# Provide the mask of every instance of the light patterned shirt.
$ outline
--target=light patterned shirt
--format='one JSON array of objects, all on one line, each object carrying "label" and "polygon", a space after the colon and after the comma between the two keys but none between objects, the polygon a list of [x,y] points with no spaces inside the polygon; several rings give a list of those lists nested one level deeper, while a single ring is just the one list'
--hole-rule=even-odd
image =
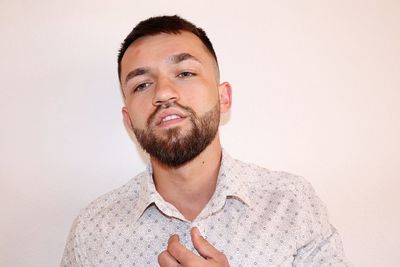
[{"label": "light patterned shirt", "polygon": [[288,173],[272,171],[233,159],[224,150],[222,157],[215,193],[205,207],[194,221],[189,221],[171,204],[165,201],[156,190],[152,177],[152,169],[149,163],[147,169],[123,186],[100,197],[83,210],[75,220],[68,238],[62,261],[61,266],[158,266],[157,258],[159,253],[166,249],[169,237],[174,234],[178,234],[182,243],[189,249],[196,253],[190,238],[190,229],[195,225],[210,243],[225,254],[231,266],[347,266],[338,232],[329,223],[325,208],[309,184],[302,178]]}]

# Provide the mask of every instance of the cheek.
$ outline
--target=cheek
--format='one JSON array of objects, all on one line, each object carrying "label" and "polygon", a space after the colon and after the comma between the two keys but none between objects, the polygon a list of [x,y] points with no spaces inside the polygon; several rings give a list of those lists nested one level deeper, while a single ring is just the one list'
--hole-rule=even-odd
[{"label": "cheek", "polygon": [[200,100],[198,104],[202,111],[205,112],[209,111],[212,108],[218,103],[219,95],[217,89],[211,88],[207,88],[207,90],[204,90],[202,94],[200,95],[198,99]]},{"label": "cheek", "polygon": [[144,104],[145,102],[141,101],[143,102],[131,101],[133,102],[129,103],[128,110],[133,127],[138,128],[142,128],[146,125],[148,117],[149,117],[152,111],[149,107],[149,106]]},{"label": "cheek", "polygon": [[208,111],[212,107],[218,102],[219,95],[217,86],[212,83],[203,82],[201,83],[192,85],[189,91],[186,87],[180,92],[185,92],[185,95],[181,94],[181,104],[190,106],[200,111]]}]

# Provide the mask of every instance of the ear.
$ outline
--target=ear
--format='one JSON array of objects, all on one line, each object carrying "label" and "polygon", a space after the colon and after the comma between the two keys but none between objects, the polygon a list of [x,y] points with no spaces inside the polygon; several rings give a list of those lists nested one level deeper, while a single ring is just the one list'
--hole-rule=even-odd
[{"label": "ear", "polygon": [[133,124],[129,114],[128,111],[127,107],[124,106],[121,111],[122,111],[123,118],[124,124],[127,129],[131,131],[133,130]]},{"label": "ear", "polygon": [[230,108],[232,103],[232,94],[231,85],[227,82],[223,82],[218,86],[219,90],[220,109],[220,112],[223,113],[228,112]]}]

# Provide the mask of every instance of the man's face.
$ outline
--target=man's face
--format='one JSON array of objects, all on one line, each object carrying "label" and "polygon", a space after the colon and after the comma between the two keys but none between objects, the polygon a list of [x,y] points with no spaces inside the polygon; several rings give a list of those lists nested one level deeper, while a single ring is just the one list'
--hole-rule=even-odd
[{"label": "man's face", "polygon": [[121,83],[126,105],[123,109],[125,123],[132,129],[141,145],[152,157],[169,166],[179,166],[195,157],[205,149],[214,139],[218,131],[220,113],[229,109],[230,103],[230,88],[228,83],[218,84],[218,73],[216,62],[195,34],[187,32],[182,32],[178,34],[161,34],[141,38],[134,42],[126,51],[121,63]]}]

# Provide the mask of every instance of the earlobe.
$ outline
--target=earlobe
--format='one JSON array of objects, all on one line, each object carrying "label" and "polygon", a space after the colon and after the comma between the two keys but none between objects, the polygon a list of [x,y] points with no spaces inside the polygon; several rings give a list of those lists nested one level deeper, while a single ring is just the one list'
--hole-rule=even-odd
[{"label": "earlobe", "polygon": [[226,112],[230,109],[232,102],[232,90],[231,86],[228,82],[224,82],[219,85],[219,91],[220,109],[221,113],[225,113]]},{"label": "earlobe", "polygon": [[129,130],[133,130],[133,126],[132,121],[130,118],[128,111],[126,107],[123,107],[121,111],[122,111],[123,119],[125,127]]}]

